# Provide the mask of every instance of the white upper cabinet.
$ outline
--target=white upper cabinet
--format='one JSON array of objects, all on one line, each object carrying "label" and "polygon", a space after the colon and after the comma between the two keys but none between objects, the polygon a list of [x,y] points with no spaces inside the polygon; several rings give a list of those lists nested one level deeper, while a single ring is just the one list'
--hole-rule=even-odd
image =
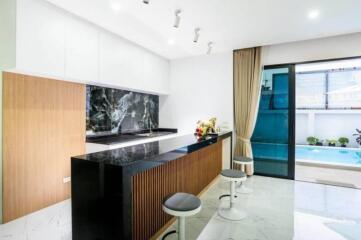
[{"label": "white upper cabinet", "polygon": [[139,51],[134,45],[126,41],[120,39],[116,36],[105,32],[100,33],[100,81],[105,84],[109,85],[122,86],[126,88],[137,89],[141,87],[142,83],[141,74],[143,66],[140,56]]},{"label": "white upper cabinet", "polygon": [[17,0],[17,59],[16,70],[36,75],[42,75],[57,78],[62,80],[102,85],[122,89],[129,89],[158,94],[168,94],[168,87],[169,61],[150,52],[145,49],[109,32],[72,15],[42,0]]},{"label": "white upper cabinet", "polygon": [[160,57],[154,54],[148,52],[147,54],[144,54],[143,61],[143,65],[144,69],[143,74],[144,84],[148,86],[151,90],[150,91],[158,92],[167,94],[169,91],[168,87],[169,87],[168,83],[169,75],[169,63],[167,60]]},{"label": "white upper cabinet", "polygon": [[98,57],[99,36],[98,38],[99,33],[94,27],[80,21],[72,18],[67,18],[65,24],[65,78],[68,78],[83,81],[92,81],[96,82],[98,79],[98,65],[99,55]]},{"label": "white upper cabinet", "polygon": [[20,70],[24,70],[31,73],[47,75],[56,77],[60,77],[64,76],[65,69],[64,68],[64,49],[65,45],[64,40],[64,34],[65,30],[64,23],[64,16],[56,9],[48,7],[49,5],[42,1],[19,0],[17,4],[17,28],[16,37],[17,41],[16,58],[16,68]]},{"label": "white upper cabinet", "polygon": [[138,89],[144,91],[163,94],[168,94],[168,83],[169,63],[167,60],[153,54],[129,42],[109,33],[100,33],[100,81],[106,84],[113,85],[120,85],[130,89]]}]

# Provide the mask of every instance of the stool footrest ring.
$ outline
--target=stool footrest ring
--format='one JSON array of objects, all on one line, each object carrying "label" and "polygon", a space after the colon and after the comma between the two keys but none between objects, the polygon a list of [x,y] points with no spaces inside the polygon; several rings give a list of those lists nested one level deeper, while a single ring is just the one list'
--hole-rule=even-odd
[{"label": "stool footrest ring", "polygon": [[162,240],[165,240],[168,235],[169,237],[169,235],[177,233],[177,231],[175,230],[174,230],[167,232],[162,238]]},{"label": "stool footrest ring", "polygon": [[[219,199],[220,200],[225,197],[230,197],[230,194],[224,194],[220,196]],[[236,194],[234,197],[237,198]]]}]

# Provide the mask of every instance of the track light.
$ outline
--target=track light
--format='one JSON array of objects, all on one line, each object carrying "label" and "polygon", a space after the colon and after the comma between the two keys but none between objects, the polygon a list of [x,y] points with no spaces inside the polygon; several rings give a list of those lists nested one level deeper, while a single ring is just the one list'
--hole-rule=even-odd
[{"label": "track light", "polygon": [[145,4],[149,4],[149,0],[143,0],[144,5]]},{"label": "track light", "polygon": [[180,18],[181,11],[182,10],[178,9],[175,11],[175,21],[173,26],[176,28],[178,28],[180,24],[181,16]]},{"label": "track light", "polygon": [[195,28],[195,33],[193,42],[196,43],[197,43],[200,35],[199,31],[200,33],[200,28]]},{"label": "track light", "polygon": [[208,47],[207,54],[209,55],[211,53],[212,49],[214,43],[212,42],[208,42]]}]

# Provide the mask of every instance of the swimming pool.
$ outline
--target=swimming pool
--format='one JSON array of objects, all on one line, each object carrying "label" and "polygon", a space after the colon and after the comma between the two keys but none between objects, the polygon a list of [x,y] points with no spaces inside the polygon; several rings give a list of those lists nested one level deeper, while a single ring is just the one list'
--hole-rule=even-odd
[{"label": "swimming pool", "polygon": [[[327,164],[341,165],[361,167],[361,148],[344,148],[338,147],[316,146],[300,145],[296,145],[295,154],[296,162]],[[261,159],[270,161],[283,162],[288,162],[288,156],[287,151],[288,145],[284,144],[278,144],[258,143],[252,142],[252,148],[255,159]]]},{"label": "swimming pool", "polygon": [[326,147],[316,146],[309,146],[297,145],[296,148],[296,161],[307,162],[311,162],[324,163],[342,165],[357,166],[361,167],[361,149],[353,148]]}]

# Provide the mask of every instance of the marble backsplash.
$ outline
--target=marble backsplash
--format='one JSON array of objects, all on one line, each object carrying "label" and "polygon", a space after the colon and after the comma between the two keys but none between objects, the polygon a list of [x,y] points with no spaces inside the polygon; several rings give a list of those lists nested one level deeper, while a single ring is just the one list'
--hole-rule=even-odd
[{"label": "marble backsplash", "polygon": [[86,104],[86,126],[88,135],[97,134],[111,134],[123,132],[127,132],[145,130],[152,128],[158,128],[159,120],[159,96],[123,90],[87,85]]}]

